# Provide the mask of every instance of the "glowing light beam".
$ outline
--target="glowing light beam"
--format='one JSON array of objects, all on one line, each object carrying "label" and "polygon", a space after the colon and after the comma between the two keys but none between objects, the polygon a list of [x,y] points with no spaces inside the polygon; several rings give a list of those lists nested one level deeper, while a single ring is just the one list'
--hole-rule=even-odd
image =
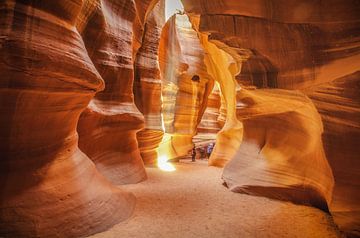
[{"label": "glowing light beam", "polygon": [[164,156],[160,156],[157,161],[157,165],[160,170],[168,172],[172,172],[176,170],[176,169],[173,164],[172,165],[169,161],[168,163],[168,158],[165,154]]}]

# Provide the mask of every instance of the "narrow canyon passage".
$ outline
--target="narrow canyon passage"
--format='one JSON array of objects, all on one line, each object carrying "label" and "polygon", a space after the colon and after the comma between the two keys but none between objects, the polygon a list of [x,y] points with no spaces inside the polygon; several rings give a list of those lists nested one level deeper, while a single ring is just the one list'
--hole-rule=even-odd
[{"label": "narrow canyon passage", "polygon": [[226,238],[230,237],[323,238],[333,237],[360,238],[360,0],[56,0],[0,0],[0,238],[26,238],[133,237]]},{"label": "narrow canyon passage", "polygon": [[222,170],[221,168],[207,166],[207,161],[198,160],[194,163],[188,159],[174,164],[177,170],[173,172],[165,172],[155,168],[147,168],[148,179],[143,183],[131,185],[120,186],[134,193],[137,198],[137,204],[133,215],[127,220],[109,229],[108,231],[91,236],[93,238],[114,238],[121,237],[128,238],[132,237],[143,238],[191,238],[200,237],[217,238],[221,237],[236,238],[272,237],[313,238],[331,238],[340,237],[339,233],[330,216],[318,209],[307,206],[295,205],[291,203],[278,201],[265,198],[230,192],[222,184],[221,176]]}]

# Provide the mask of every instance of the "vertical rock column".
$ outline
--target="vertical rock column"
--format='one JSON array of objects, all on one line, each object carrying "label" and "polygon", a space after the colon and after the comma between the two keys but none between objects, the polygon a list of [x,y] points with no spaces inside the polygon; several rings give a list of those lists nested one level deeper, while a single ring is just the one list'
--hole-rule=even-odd
[{"label": "vertical rock column", "polygon": [[133,196],[114,187],[96,170],[95,166],[78,147],[78,136],[76,128],[80,113],[84,110],[96,91],[103,89],[104,83],[88,56],[82,40],[75,27],[76,19],[84,1],[73,0],[52,2],[44,1],[8,1],[0,3],[0,138],[0,237],[76,237],[85,236],[102,231],[129,217],[133,210],[135,200]]},{"label": "vertical rock column", "polygon": [[157,149],[163,137],[163,133],[161,111],[162,106],[161,95],[161,80],[158,55],[159,45],[161,32],[165,22],[165,2],[160,0],[149,14],[145,27],[145,32],[143,37],[142,44],[136,56],[135,67],[135,75],[134,88],[135,102],[140,111],[143,113],[145,120],[145,128],[137,133],[137,137],[142,158],[145,163],[150,164],[154,163],[158,156]]},{"label": "vertical rock column", "polygon": [[162,80],[163,111],[162,111],[164,122],[165,132],[168,133],[167,137],[161,145],[161,150],[172,158],[178,157],[186,155],[192,147],[192,139],[195,134],[199,123],[206,108],[207,98],[213,87],[213,80],[207,72],[204,62],[205,53],[202,48],[196,32],[192,28],[187,16],[185,15],[174,15],[167,23],[163,29],[160,45],[160,51],[159,56]]},{"label": "vertical rock column", "polygon": [[[135,183],[144,180],[146,175],[137,142],[136,134],[144,125],[144,118],[135,105],[133,93],[134,65],[134,58],[139,46],[138,40],[142,31],[142,20],[146,11],[138,12],[134,1],[122,0],[99,0],[86,3],[77,26],[83,38],[90,57],[105,82],[105,89],[96,95],[80,118],[78,128],[80,138],[79,143],[80,148],[94,161],[99,171],[115,184]],[[143,7],[150,6],[139,4]]]}]

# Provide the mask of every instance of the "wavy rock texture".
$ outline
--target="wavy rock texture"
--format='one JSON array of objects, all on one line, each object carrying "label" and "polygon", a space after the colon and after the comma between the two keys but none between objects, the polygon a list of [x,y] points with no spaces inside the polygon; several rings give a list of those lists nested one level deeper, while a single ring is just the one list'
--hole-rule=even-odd
[{"label": "wavy rock texture", "polygon": [[86,2],[79,18],[78,28],[81,34],[90,57],[105,82],[105,90],[96,94],[94,98],[81,116],[78,125],[78,130],[80,137],[79,146],[95,163],[99,171],[115,184],[135,183],[144,180],[146,176],[135,134],[144,126],[144,118],[135,105],[132,86],[134,77],[134,58],[139,46],[138,39],[142,30],[138,30],[139,26],[139,20],[144,19],[145,10],[151,5],[151,1],[141,2],[141,12],[137,11],[135,2],[124,0],[118,1],[106,0]]},{"label": "wavy rock texture", "polygon": [[[173,158],[186,155],[192,147],[192,138],[196,133],[196,129],[206,108],[208,95],[212,92],[214,81],[208,73],[204,61],[204,57],[205,53],[202,48],[196,32],[192,28],[187,16],[185,15],[174,15],[165,25],[161,36],[159,58],[162,81],[162,88],[163,106],[162,110],[165,132],[169,135],[160,146],[161,154],[165,153],[171,158]],[[199,80],[193,80],[195,75]]]},{"label": "wavy rock texture", "polygon": [[150,164],[154,163],[158,156],[157,149],[162,140],[163,134],[161,110],[162,106],[161,95],[161,81],[158,52],[159,50],[160,37],[165,21],[165,16],[164,1],[159,1],[155,6],[153,10],[149,15],[145,26],[145,32],[143,38],[142,45],[137,54],[135,64],[135,75],[134,88],[135,102],[140,111],[144,115],[145,121],[145,128],[137,133],[137,138],[142,158],[146,164]]},{"label": "wavy rock texture", "polygon": [[360,88],[360,71],[355,73],[335,80],[329,83],[322,84],[303,90],[312,100],[322,116],[324,127],[323,141],[326,154],[333,171],[335,179],[335,184],[333,196],[333,200],[330,207],[336,223],[340,225],[340,228],[355,236],[360,236],[360,203],[359,205],[360,197],[360,167],[358,163],[360,143],[360,96],[359,92]]},{"label": "wavy rock texture", "polygon": [[[349,134],[351,138],[358,133],[354,122],[349,126],[343,123],[345,115],[351,115],[355,117],[359,105],[354,105],[354,96],[346,100],[352,83],[345,83],[340,86],[333,86],[333,81],[345,76],[346,77],[359,70],[360,55],[359,50],[359,14],[360,6],[359,2],[350,0],[346,1],[335,0],[327,1],[266,1],[262,0],[252,1],[202,1],[183,0],[184,5],[193,22],[199,17],[198,31],[208,34],[209,41],[232,56],[236,61],[242,64],[242,70],[236,78],[243,85],[249,86],[254,85],[260,88],[276,88],[299,89],[314,87],[315,95],[309,94],[312,98],[316,97],[315,103],[324,121],[325,129],[323,137],[327,156],[334,172],[335,179],[334,202],[330,205],[330,210],[335,209],[337,202],[345,198],[339,199],[340,191],[348,191],[357,198],[358,183],[343,171],[348,170],[352,174],[358,174],[359,164],[351,157],[359,153],[356,145],[351,149],[343,144],[350,139],[344,139],[345,134]],[[343,218],[347,216],[347,220],[342,221],[338,220],[340,227],[351,233],[357,232],[359,208],[349,199],[348,207],[344,206],[345,202],[338,202],[342,205],[338,208],[343,211]],[[319,85],[320,94],[314,85]],[[335,103],[335,98],[340,101]]]},{"label": "wavy rock texture", "polygon": [[[291,201],[297,203],[313,205],[327,211],[331,199],[333,184],[333,176],[323,151],[321,138],[322,130],[321,119],[311,101],[304,96],[288,91],[278,91],[263,95],[259,92],[252,94],[243,89],[237,90],[237,84],[234,78],[236,63],[231,63],[231,57],[206,39],[206,35],[202,33],[202,42],[209,55],[208,69],[213,70],[214,78],[219,81],[225,103],[226,113],[226,120],[223,128],[218,134],[216,147],[210,158],[209,164],[221,166],[227,163],[223,175],[224,181],[232,191],[264,196]],[[239,120],[243,123],[244,129],[244,135],[242,135],[242,127]],[[228,115],[235,112],[235,116]]]},{"label": "wavy rock texture", "polygon": [[1,189],[0,200],[0,237],[77,237],[89,235],[106,229],[130,216],[133,210],[135,201],[134,196],[113,186],[97,172],[95,166],[87,156],[79,150],[76,128],[80,113],[84,110],[96,91],[103,89],[104,83],[87,54],[84,44],[74,25],[84,1],[51,1],[1,1],[0,6],[0,70],[2,77],[0,84],[0,185]]},{"label": "wavy rock texture", "polygon": [[282,200],[289,200],[296,203],[312,205],[327,211],[331,200],[333,184],[333,175],[324,153],[321,138],[323,129],[320,116],[310,99],[296,91],[278,90],[262,90],[248,91],[243,89],[238,94],[238,100],[242,104],[237,110],[238,119],[242,121],[244,128],[244,133],[241,145],[235,156],[224,168],[223,178],[227,185],[232,191],[270,197]]}]

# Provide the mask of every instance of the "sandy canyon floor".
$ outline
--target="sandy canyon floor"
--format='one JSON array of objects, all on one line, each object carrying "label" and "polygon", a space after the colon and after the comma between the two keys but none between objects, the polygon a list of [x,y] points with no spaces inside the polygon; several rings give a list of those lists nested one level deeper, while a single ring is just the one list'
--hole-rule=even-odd
[{"label": "sandy canyon floor", "polygon": [[173,172],[164,172],[156,168],[147,168],[148,180],[139,184],[122,186],[136,195],[137,199],[137,205],[133,216],[126,221],[116,225],[107,231],[91,236],[95,238],[117,238],[121,237],[142,238],[169,238],[176,237],[183,238],[202,237],[213,238],[222,237],[226,238],[267,237],[315,238],[319,237],[324,238],[341,237],[340,233],[334,224],[331,217],[318,209],[272,200],[266,198],[250,196],[231,192],[222,185],[221,175],[222,169],[208,166],[206,161],[198,161],[193,163],[188,160],[175,164],[177,170]]}]

